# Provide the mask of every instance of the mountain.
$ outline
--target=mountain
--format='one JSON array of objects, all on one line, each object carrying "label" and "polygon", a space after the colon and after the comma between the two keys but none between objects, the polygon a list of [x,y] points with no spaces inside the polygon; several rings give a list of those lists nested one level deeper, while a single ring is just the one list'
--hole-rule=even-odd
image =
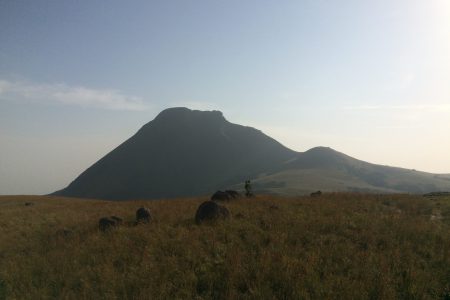
[{"label": "mountain", "polygon": [[318,147],[299,154],[297,158],[285,164],[272,174],[263,174],[255,179],[255,183],[262,189],[279,194],[302,194],[317,190],[330,192],[339,191],[376,192],[387,193],[413,193],[420,194],[435,191],[450,191],[450,177],[445,174],[434,174],[407,169],[373,164],[356,159],[326,147]]},{"label": "mountain", "polygon": [[422,193],[440,190],[450,190],[450,177],[446,175],[439,175],[372,164],[358,160],[327,147],[317,147],[302,153],[293,151],[256,129],[235,124],[228,122],[220,111],[201,111],[184,108],[171,108],[161,112],[155,119],[142,127],[137,133],[86,170],[67,187],[54,193],[56,195],[87,198],[109,199],[113,200],[166,198],[209,194],[218,189],[232,188],[241,189],[243,181],[249,178],[253,180],[255,189],[261,192],[284,194],[297,194],[308,193],[315,190],[330,191],[410,192]]},{"label": "mountain", "polygon": [[163,111],[152,121],[145,125],[132,137],[90,167],[66,188],[55,193],[59,195],[93,198],[112,199],[162,198],[208,194],[213,190],[245,180],[295,157],[297,153],[288,149],[256,129],[233,124],[227,121],[219,111],[197,111],[184,108],[172,108]]}]

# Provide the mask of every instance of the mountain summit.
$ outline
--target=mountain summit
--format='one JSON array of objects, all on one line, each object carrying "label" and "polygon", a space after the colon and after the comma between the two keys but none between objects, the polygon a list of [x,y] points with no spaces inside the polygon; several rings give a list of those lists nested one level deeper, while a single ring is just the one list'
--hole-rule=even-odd
[{"label": "mountain summit", "polygon": [[56,194],[60,195],[91,198],[116,199],[159,198],[207,194],[216,189],[235,184],[270,169],[296,156],[296,152],[288,149],[256,129],[233,124],[227,121],[219,111],[201,111],[184,108],[171,108],[163,111],[152,121],[143,126],[137,133],[89,168],[67,187]]},{"label": "mountain summit", "polygon": [[199,111],[181,107],[165,109],[152,121],[144,125],[137,133],[86,170],[65,189],[55,192],[58,195],[87,198],[110,199],[114,200],[166,198],[209,194],[217,189],[236,188],[246,179],[253,179],[256,188],[260,191],[283,194],[293,194],[306,193],[319,189],[325,191],[341,191],[412,192],[419,193],[440,190],[450,190],[450,179],[446,176],[376,165],[358,160],[326,147],[317,147],[302,153],[293,151],[256,129],[235,124],[228,122],[220,111]]}]

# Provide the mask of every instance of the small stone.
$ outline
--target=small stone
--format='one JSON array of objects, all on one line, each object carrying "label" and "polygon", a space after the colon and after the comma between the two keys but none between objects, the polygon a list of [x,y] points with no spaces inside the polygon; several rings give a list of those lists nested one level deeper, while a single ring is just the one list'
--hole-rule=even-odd
[{"label": "small stone", "polygon": [[149,223],[152,219],[150,209],[145,207],[140,207],[136,212],[136,222],[139,223]]},{"label": "small stone", "polygon": [[120,226],[122,222],[122,219],[118,217],[114,216],[110,216],[112,217],[104,217],[99,220],[99,229],[102,231],[106,231],[116,227]]}]

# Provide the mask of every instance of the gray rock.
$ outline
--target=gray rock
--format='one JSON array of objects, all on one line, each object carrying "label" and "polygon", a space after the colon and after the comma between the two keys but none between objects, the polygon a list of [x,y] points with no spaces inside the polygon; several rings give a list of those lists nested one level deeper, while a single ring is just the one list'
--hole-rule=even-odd
[{"label": "gray rock", "polygon": [[319,189],[319,191],[314,192],[309,195],[312,197],[318,197],[322,195],[322,193]]},{"label": "gray rock", "polygon": [[211,200],[214,201],[223,201],[230,200],[231,198],[231,196],[226,192],[221,191],[217,191],[211,196]]},{"label": "gray rock", "polygon": [[152,219],[150,209],[145,207],[140,207],[136,212],[136,222],[139,223],[149,223]]},{"label": "gray rock", "polygon": [[206,201],[201,204],[198,208],[195,216],[195,220],[197,224],[199,224],[205,221],[214,221],[220,219],[225,219],[229,218],[230,214],[227,208],[216,203],[217,202],[210,201]]},{"label": "gray rock", "polygon": [[109,217],[104,217],[99,220],[99,229],[102,231],[106,231],[119,226],[122,224],[122,219],[116,216],[113,216]]},{"label": "gray rock", "polygon": [[225,193],[226,193],[230,196],[228,197],[235,199],[240,197],[242,195],[238,194],[240,193],[234,190],[226,190]]}]

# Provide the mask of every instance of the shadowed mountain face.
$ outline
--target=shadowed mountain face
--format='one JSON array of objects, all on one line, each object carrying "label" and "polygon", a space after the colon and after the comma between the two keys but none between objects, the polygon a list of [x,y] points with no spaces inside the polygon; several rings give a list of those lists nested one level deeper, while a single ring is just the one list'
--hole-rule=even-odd
[{"label": "shadowed mountain face", "polygon": [[160,198],[208,194],[213,190],[245,180],[295,157],[297,153],[288,149],[256,129],[233,124],[226,120],[220,111],[194,111],[184,108],[172,108],[163,111],[152,121],[141,128],[136,134],[100,160],[84,172],[66,188],[56,193],[60,195],[108,199]]},{"label": "shadowed mountain face", "polygon": [[54,193],[58,195],[78,197],[120,200],[145,198],[150,199],[202,195],[209,194],[218,189],[231,188],[241,188],[240,183],[249,178],[254,179],[255,187],[264,192],[287,194],[307,193],[319,189],[323,191],[342,191],[411,192],[420,193],[438,190],[450,190],[449,176],[432,174],[371,164],[353,158],[328,148],[320,147],[301,153],[290,150],[257,129],[229,123],[219,111],[195,111],[184,108],[172,108],[163,111],[152,121],[146,124],[133,136],[86,170],[66,188]]}]

